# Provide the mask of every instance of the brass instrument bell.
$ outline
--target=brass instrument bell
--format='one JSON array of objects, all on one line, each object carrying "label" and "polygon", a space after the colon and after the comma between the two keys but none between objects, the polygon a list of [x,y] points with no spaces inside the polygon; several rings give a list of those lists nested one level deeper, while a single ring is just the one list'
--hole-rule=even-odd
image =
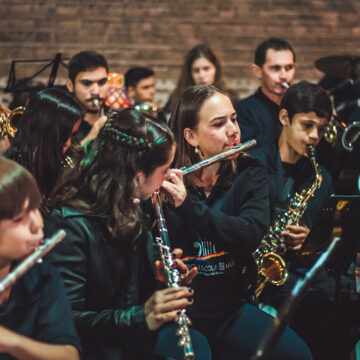
[{"label": "brass instrument bell", "polygon": [[20,106],[11,111],[5,108],[6,107],[1,107],[0,112],[0,137],[5,137],[3,136],[10,135],[11,137],[15,137],[17,130],[17,123],[13,121],[14,116],[21,114],[25,111],[25,107]]}]

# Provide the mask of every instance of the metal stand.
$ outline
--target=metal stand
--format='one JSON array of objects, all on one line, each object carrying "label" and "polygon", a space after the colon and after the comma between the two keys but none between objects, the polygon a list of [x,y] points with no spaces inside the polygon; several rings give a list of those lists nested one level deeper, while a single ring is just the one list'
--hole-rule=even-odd
[{"label": "metal stand", "polygon": [[274,318],[273,325],[269,331],[265,336],[258,349],[251,359],[251,360],[266,359],[267,356],[276,345],[289,322],[292,314],[301,300],[311,281],[315,275],[325,263],[334,249],[336,245],[341,238],[339,237],[334,237],[328,248],[318,259],[311,269],[308,271],[303,279],[298,280],[291,292],[290,296],[283,305],[279,312],[278,317]]},{"label": "metal stand", "polygon": [[[11,66],[7,85],[4,91],[7,92],[17,93],[18,92],[33,92],[41,90],[45,88],[44,86],[29,86],[26,84],[48,68],[51,67],[51,70],[47,87],[51,87],[55,85],[54,84],[59,66],[61,64],[67,68],[67,65],[62,61],[67,59],[62,58],[62,53],[57,53],[53,59],[37,60],[13,60]],[[48,62],[46,65],[30,77],[23,80],[18,83],[17,84],[15,66],[18,63],[40,63],[42,62]]]}]

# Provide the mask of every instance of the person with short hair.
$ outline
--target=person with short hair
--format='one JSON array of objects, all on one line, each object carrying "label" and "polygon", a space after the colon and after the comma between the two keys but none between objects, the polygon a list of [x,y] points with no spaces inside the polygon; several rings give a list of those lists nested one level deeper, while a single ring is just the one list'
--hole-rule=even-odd
[{"label": "person with short hair", "polygon": [[[312,145],[315,149],[327,128],[332,115],[332,104],[328,93],[319,86],[302,80],[288,89],[283,97],[280,105],[279,120],[282,126],[280,137],[276,143],[268,144],[249,150],[250,154],[260,160],[266,169],[269,185],[271,225],[279,214],[297,212],[298,208],[287,211],[290,199],[303,191],[308,191],[315,182],[316,175],[314,167],[309,158],[307,146]],[[315,359],[333,359],[336,347],[335,305],[334,301],[335,293],[335,281],[327,273],[323,267],[313,280],[303,299],[292,317],[290,325],[306,342],[312,351]],[[274,307],[279,310],[284,301],[288,298],[296,281],[304,276],[309,269],[302,261],[301,251],[304,243],[315,223],[320,212],[333,192],[332,179],[324,167],[318,166],[319,172],[320,185],[309,198],[304,214],[299,218],[299,223],[289,223],[281,232],[281,237],[276,241],[283,241],[286,246],[286,251],[283,255],[289,270],[289,278],[284,285],[277,286],[267,283],[260,297],[261,301]],[[333,342],[329,339],[334,338]]]},{"label": "person with short hair", "polygon": [[246,141],[250,139],[256,139],[259,145],[265,145],[276,141],[280,135],[281,125],[278,119],[280,101],[293,80],[295,73],[295,67],[296,55],[291,45],[285,40],[278,38],[269,38],[258,45],[255,51],[254,62],[252,65],[252,72],[260,80],[260,86],[256,93],[238,102],[234,106],[238,116],[238,121],[239,125],[242,130],[242,141]]},{"label": "person with short hair", "polygon": [[[69,92],[73,94],[82,105],[85,114],[82,120],[78,135],[82,145],[84,145],[95,138],[106,120],[104,104],[107,95],[108,87],[108,65],[104,56],[94,51],[81,51],[73,56],[69,62],[68,75],[66,82],[66,86]],[[98,106],[94,103],[94,99],[98,101]]]},{"label": "person with short hair", "polygon": [[153,103],[155,94],[155,74],[153,70],[143,67],[133,67],[126,72],[124,76],[124,84],[127,91],[129,95],[133,100],[134,104]]},{"label": "person with short hair", "polygon": [[[79,359],[80,343],[74,327],[72,315],[61,277],[56,269],[44,263],[36,263],[21,276],[16,281],[11,287],[0,293],[0,359],[19,359],[74,360]],[[44,238],[42,217],[38,209],[41,201],[41,195],[34,178],[26,169],[11,160],[0,156],[0,281],[10,274],[15,267],[26,257],[32,254],[35,249],[43,243]]]}]

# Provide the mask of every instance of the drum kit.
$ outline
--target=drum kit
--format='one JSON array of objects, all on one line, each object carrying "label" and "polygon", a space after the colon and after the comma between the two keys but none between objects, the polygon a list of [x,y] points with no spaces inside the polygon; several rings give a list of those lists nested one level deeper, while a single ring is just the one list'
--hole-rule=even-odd
[{"label": "drum kit", "polygon": [[325,74],[319,84],[330,93],[333,101],[336,114],[331,124],[333,129],[331,136],[326,138],[327,144],[323,141],[319,146],[319,161],[332,175],[335,186],[335,193],[340,194],[345,194],[360,195],[360,84],[360,56],[350,55],[334,55],[321,58],[315,61],[315,67]]}]

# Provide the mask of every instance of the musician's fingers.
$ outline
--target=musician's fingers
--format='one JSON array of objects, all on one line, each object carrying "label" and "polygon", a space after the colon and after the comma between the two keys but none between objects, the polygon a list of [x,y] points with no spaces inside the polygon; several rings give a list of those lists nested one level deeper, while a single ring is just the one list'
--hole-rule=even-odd
[{"label": "musician's fingers", "polygon": [[303,225],[287,225],[286,228],[286,230],[292,233],[303,233],[307,232],[307,227]]},{"label": "musician's fingers", "polygon": [[192,281],[197,274],[198,274],[198,270],[197,267],[195,267],[193,268],[187,272],[186,276],[181,280],[181,285],[183,285],[187,286],[191,285]]},{"label": "musician's fingers", "polygon": [[175,259],[174,261],[174,265],[172,266],[178,270],[180,274],[184,275],[188,272],[188,268],[186,264],[182,261],[179,259]]},{"label": "musician's fingers", "polygon": [[183,175],[181,170],[179,169],[171,169],[171,175],[174,176],[175,179],[176,177],[176,181],[181,182],[183,181]]},{"label": "musician's fingers", "polygon": [[156,276],[159,281],[164,283],[166,280],[164,272],[164,270],[162,262],[158,260],[159,261],[155,261],[155,264]]},{"label": "musician's fingers", "polygon": [[306,236],[304,233],[298,234],[291,233],[286,231],[282,231],[281,234],[287,244],[299,244],[304,242],[306,238]]},{"label": "musician's fingers", "polygon": [[176,288],[177,292],[165,293],[161,293],[168,289],[161,290],[154,293],[154,300],[153,304],[155,313],[164,313],[176,310],[179,310],[193,303],[193,292],[191,292],[185,287],[183,288]]},{"label": "musician's fingers", "polygon": [[173,248],[172,254],[171,252],[173,258],[176,259],[182,258],[181,257],[183,253],[183,250],[180,248],[175,248],[174,250]]},{"label": "musician's fingers", "polygon": [[187,194],[186,188],[182,182],[175,184],[169,181],[165,180],[162,185],[161,187],[172,197],[174,203],[172,204],[176,207],[180,206],[186,198]]},{"label": "musician's fingers", "polygon": [[301,249],[302,245],[302,243],[294,246],[290,246],[289,244],[288,248],[291,250],[296,251]]}]

